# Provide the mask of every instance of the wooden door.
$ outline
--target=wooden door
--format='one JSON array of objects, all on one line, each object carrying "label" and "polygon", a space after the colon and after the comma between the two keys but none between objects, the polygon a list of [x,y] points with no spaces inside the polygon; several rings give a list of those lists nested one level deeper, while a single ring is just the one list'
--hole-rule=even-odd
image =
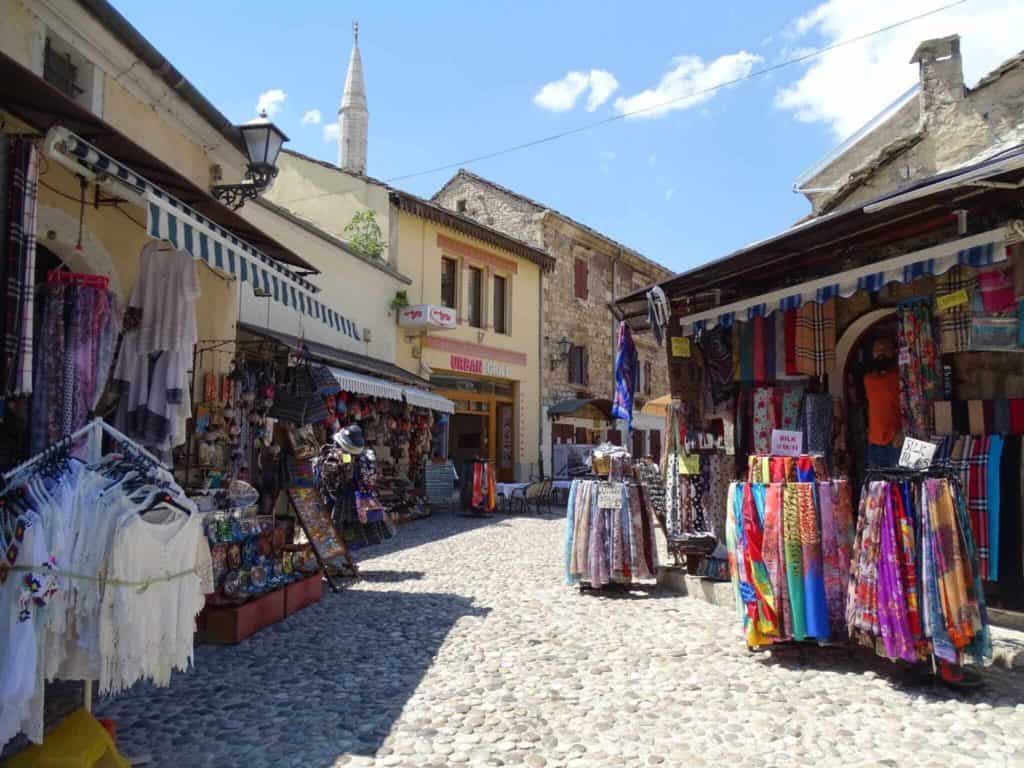
[{"label": "wooden door", "polygon": [[514,408],[511,403],[497,402],[494,411],[494,436],[492,456],[496,461],[497,471],[497,477],[500,482],[511,482],[515,480],[515,448],[516,444]]}]

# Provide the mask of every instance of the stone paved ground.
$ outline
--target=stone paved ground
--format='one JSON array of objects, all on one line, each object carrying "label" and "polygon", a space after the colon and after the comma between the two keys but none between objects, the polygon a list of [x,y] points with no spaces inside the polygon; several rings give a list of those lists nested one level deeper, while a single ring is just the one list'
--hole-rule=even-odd
[{"label": "stone paved ground", "polygon": [[1000,766],[1024,764],[1024,676],[990,673],[985,690],[967,695],[908,683],[894,667],[867,657],[820,649],[749,655],[735,619],[726,609],[644,588],[626,596],[581,595],[561,583],[562,520],[500,517],[485,521],[441,515],[401,528],[395,540],[361,557],[365,580],[235,647],[198,648],[196,672],[177,676],[169,690],[143,687],[97,707],[98,713],[119,721],[119,742],[127,755],[151,755],[158,766],[478,766],[731,766]]}]

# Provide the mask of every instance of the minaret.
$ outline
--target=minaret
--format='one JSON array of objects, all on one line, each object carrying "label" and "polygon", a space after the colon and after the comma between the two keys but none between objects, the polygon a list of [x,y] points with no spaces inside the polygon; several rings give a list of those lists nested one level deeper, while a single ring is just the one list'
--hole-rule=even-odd
[{"label": "minaret", "polygon": [[339,165],[343,170],[365,175],[367,166],[368,120],[368,111],[361,59],[358,44],[359,25],[356,20],[353,24],[354,40],[341,102],[338,113],[339,129]]}]

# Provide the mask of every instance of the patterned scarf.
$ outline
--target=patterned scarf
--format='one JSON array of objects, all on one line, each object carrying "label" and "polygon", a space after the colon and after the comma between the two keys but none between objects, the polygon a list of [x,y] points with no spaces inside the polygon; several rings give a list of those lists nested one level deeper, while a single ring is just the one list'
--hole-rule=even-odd
[{"label": "patterned scarf", "polygon": [[940,394],[940,378],[935,346],[932,335],[932,319],[930,307],[922,302],[899,308],[899,348],[901,408],[905,432],[909,436],[925,440],[934,433],[932,404]]},{"label": "patterned scarf", "polygon": [[826,375],[835,365],[836,330],[835,315],[835,299],[821,303],[814,302],[802,305],[797,311],[796,326],[795,360],[798,373],[820,377]]},{"label": "patterned scarf", "polygon": [[612,409],[612,415],[627,422],[627,434],[631,427],[633,412],[633,404],[637,373],[638,361],[637,352],[629,326],[624,321],[620,322],[614,372],[615,393]]},{"label": "patterned scarf", "polygon": [[32,394],[33,376],[33,345],[34,285],[35,279],[39,154],[34,142],[19,139],[10,142],[8,161],[9,185],[7,191],[6,243],[3,267],[3,308],[0,316],[2,336],[2,393],[3,397]]},{"label": "patterned scarf", "polygon": [[743,569],[747,583],[751,588],[744,596],[747,619],[747,642],[752,648],[771,642],[778,634],[776,606],[770,580],[763,556],[763,533],[764,485],[745,484],[743,490]]},{"label": "patterned scarf", "polygon": [[802,549],[800,537],[800,511],[798,493],[796,484],[790,483],[783,487],[782,509],[783,513],[783,549],[786,569],[787,587],[792,613],[792,637],[797,640],[804,640],[807,635],[807,628],[803,576]]},{"label": "patterned scarf", "polygon": [[849,485],[846,481],[818,482],[818,494],[821,523],[822,545],[822,555],[827,609],[831,636],[838,638],[846,635],[846,588],[849,580],[850,562],[854,533]]},{"label": "patterned scarf", "polygon": [[940,349],[943,354],[969,350],[971,322],[970,297],[975,288],[976,278],[974,269],[958,265],[953,267],[935,280],[935,299],[963,290],[968,291],[968,302],[937,313]]},{"label": "patterned scarf", "polygon": [[766,487],[763,554],[763,558],[777,603],[779,618],[780,639],[788,639],[792,637],[792,618],[787,586],[784,549],[782,502],[782,484],[772,483]]},{"label": "patterned scarf", "polygon": [[799,519],[799,531],[802,559],[802,572],[805,600],[806,631],[808,636],[827,640],[830,636],[823,570],[820,526],[815,501],[816,486],[812,483],[797,483],[797,492]]},{"label": "patterned scarf", "polygon": [[988,493],[988,466],[990,442],[989,436],[973,437],[968,464],[969,470],[967,489],[967,504],[971,530],[977,543],[981,579],[989,579],[989,561],[990,557]]}]

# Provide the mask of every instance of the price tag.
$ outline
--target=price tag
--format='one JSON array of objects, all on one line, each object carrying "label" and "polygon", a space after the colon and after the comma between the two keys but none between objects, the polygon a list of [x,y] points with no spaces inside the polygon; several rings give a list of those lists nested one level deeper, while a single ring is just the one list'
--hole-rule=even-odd
[{"label": "price tag", "polygon": [[689,475],[700,474],[700,458],[699,454],[679,454],[678,458],[679,464],[679,471],[680,475]]},{"label": "price tag", "polygon": [[352,462],[352,458],[351,454],[346,453],[342,453],[342,464],[349,464]]},{"label": "price tag", "polygon": [[906,437],[904,441],[898,463],[900,467],[917,470],[921,470],[929,468],[937,448],[937,444]]},{"label": "price tag", "polygon": [[966,289],[961,289],[946,295],[936,297],[935,303],[937,311],[941,313],[968,303],[970,299]]},{"label": "price tag", "polygon": [[771,441],[771,455],[776,456],[785,456],[796,457],[801,455],[803,451],[803,432],[787,430],[777,430],[772,430]]},{"label": "price tag", "polygon": [[600,483],[598,491],[598,507],[602,509],[619,509],[622,504],[622,498],[621,485],[614,483]]},{"label": "price tag", "polygon": [[671,347],[673,357],[678,357],[687,358],[691,357],[691,345],[689,337],[671,337]]}]

